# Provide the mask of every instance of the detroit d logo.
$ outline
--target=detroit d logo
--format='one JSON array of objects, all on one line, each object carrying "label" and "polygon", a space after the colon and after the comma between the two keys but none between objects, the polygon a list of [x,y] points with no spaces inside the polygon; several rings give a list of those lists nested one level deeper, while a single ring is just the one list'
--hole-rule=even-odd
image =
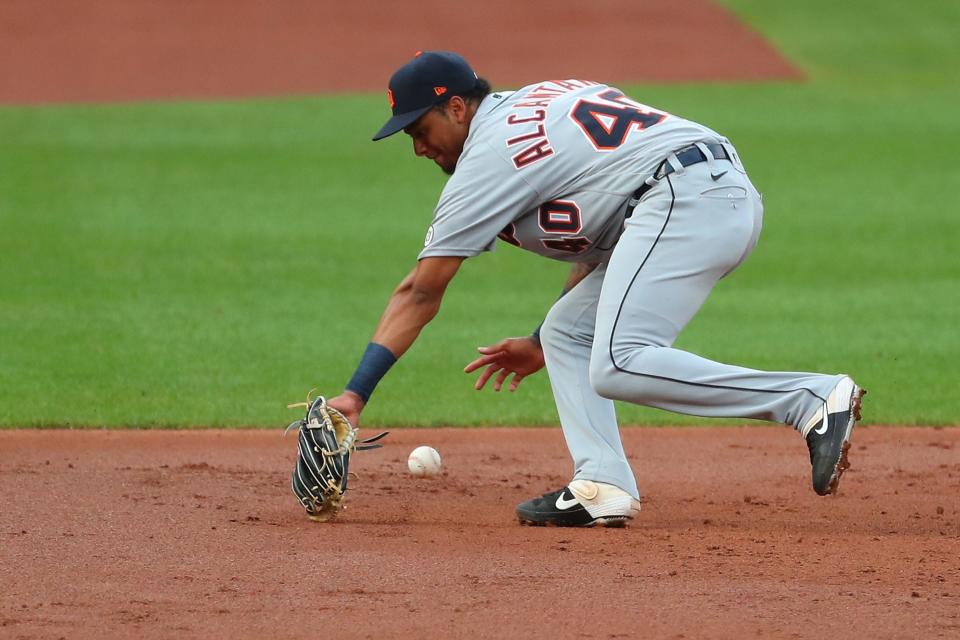
[{"label": "detroit d logo", "polygon": [[434,238],[434,228],[432,224],[428,229],[424,241],[424,247],[428,246]]}]

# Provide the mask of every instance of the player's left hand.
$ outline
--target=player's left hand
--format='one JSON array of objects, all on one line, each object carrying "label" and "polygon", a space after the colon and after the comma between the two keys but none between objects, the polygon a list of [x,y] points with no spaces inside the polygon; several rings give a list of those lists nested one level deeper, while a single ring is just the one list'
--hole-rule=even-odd
[{"label": "player's left hand", "polygon": [[495,391],[500,391],[507,378],[513,374],[509,387],[511,392],[516,390],[524,378],[542,369],[545,364],[542,348],[538,342],[529,337],[507,338],[487,347],[478,347],[478,351],[483,355],[468,364],[464,369],[464,373],[470,373],[483,367],[488,367],[480,374],[474,389],[481,390],[489,379],[497,373],[493,386]]},{"label": "player's left hand", "polygon": [[337,410],[342,413],[353,427],[359,427],[360,421],[360,415],[366,403],[357,394],[350,391],[344,391],[343,393],[327,401],[327,405]]}]

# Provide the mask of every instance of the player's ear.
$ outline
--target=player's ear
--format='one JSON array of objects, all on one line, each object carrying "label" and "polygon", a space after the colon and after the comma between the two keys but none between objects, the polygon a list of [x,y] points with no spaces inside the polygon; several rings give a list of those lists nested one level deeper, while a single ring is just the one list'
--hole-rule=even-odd
[{"label": "player's ear", "polygon": [[461,96],[453,96],[447,103],[447,111],[457,124],[463,124],[467,121],[468,113],[467,105]]}]

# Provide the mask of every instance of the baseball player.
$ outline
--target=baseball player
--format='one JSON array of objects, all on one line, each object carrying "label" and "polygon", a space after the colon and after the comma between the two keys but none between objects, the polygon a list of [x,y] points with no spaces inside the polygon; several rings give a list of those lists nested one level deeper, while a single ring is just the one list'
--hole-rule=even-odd
[{"label": "baseball player", "polygon": [[637,102],[611,86],[588,80],[554,80],[535,83],[513,92],[493,92],[462,57],[452,52],[422,52],[392,75],[387,93],[393,115],[372,139],[379,140],[402,130],[411,137],[414,154],[433,160],[450,177],[440,197],[416,265],[395,290],[354,375],[343,393],[329,402],[356,424],[375,386],[438,311],[444,291],[464,259],[493,249],[497,239],[543,256],[572,263],[562,294],[533,335],[505,339],[484,349],[464,370],[479,371],[477,390],[493,377],[496,391],[510,379],[510,391],[543,366],[547,368],[565,439],[575,464],[569,485],[518,505],[516,513],[522,523],[568,526],[623,526],[640,511],[640,494],[620,439],[613,400],[621,400],[691,415],[762,419],[792,425],[806,440],[811,457],[813,490],[822,495],[834,492],[847,463],[847,450],[863,392],[848,375],[759,371],[712,361],[671,346],[717,282],[744,261],[757,243],[762,224],[763,204],[731,142],[709,128]]}]

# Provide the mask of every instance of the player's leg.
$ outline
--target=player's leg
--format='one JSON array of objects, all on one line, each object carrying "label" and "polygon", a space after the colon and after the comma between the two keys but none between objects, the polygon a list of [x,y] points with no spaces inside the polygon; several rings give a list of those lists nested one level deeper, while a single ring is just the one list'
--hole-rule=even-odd
[{"label": "player's leg", "polygon": [[635,479],[623,449],[612,401],[598,395],[590,385],[589,370],[597,304],[605,269],[600,266],[557,302],[548,314],[539,333],[546,365],[567,445],[574,463],[574,478],[568,486],[522,503],[516,510],[520,521],[526,524],[552,524],[564,526],[623,525],[639,511],[639,495]]},{"label": "player's leg", "polygon": [[806,436],[824,419],[829,395],[836,390],[848,396],[832,402],[831,407],[848,404],[857,389],[843,376],[793,372],[766,372],[719,363],[672,347],[675,338],[701,306],[717,281],[738,266],[755,246],[762,220],[762,201],[743,172],[731,171],[715,182],[705,162],[663,179],[643,200],[628,223],[609,264],[597,310],[596,335],[591,362],[591,383],[602,396],[693,415],[763,419],[792,425]]},{"label": "player's leg", "polygon": [[597,304],[605,273],[605,266],[601,265],[564,296],[557,301],[547,315],[540,332],[546,366],[566,442],[574,463],[574,478],[594,480],[617,485],[639,499],[636,482],[622,446],[613,400],[599,396],[590,384],[589,371]]}]

